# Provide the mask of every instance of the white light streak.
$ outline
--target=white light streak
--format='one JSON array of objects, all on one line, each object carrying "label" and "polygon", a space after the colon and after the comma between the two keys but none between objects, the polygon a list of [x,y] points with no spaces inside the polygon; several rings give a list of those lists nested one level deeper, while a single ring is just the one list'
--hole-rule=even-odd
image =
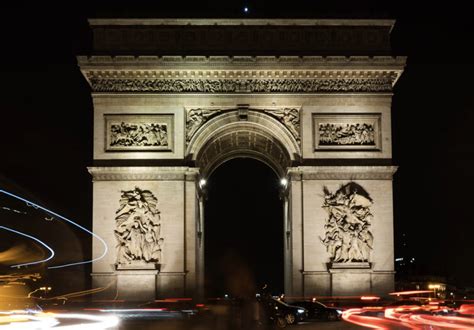
[{"label": "white light streak", "polygon": [[19,231],[3,226],[0,226],[0,229],[6,230],[14,233],[31,239],[42,245],[44,247],[49,250],[50,254],[50,256],[45,259],[42,259],[38,261],[31,262],[20,264],[10,266],[13,268],[37,264],[41,263],[46,262],[53,258],[55,254],[54,250],[42,241],[35,237]]},{"label": "white light streak", "polygon": [[[39,329],[53,329],[84,330],[100,330],[115,327],[119,324],[119,318],[115,316],[104,316],[85,314],[67,314],[45,313],[38,313],[33,315],[29,314],[18,313],[11,313],[7,316],[0,317],[0,329],[20,329],[24,330]],[[67,320],[65,324],[61,325],[60,319],[64,319]],[[89,321],[86,323],[82,322],[84,321]],[[74,322],[75,324],[70,324]]]},{"label": "white light streak", "polygon": [[6,195],[14,198],[24,202],[29,206],[31,206],[37,209],[41,209],[52,216],[59,218],[79,228],[88,233],[98,240],[103,244],[104,248],[103,254],[96,258],[90,260],[79,262],[65,264],[61,265],[47,267],[50,269],[62,268],[71,266],[84,264],[93,262],[102,259],[106,255],[108,251],[108,247],[106,243],[102,238],[86,228],[69,219],[66,218],[46,208],[32,202],[26,199],[4,190],[0,189],[0,193],[2,193]]},{"label": "white light streak", "polygon": [[74,319],[85,320],[95,322],[93,323],[83,323],[71,325],[55,326],[54,329],[66,329],[70,330],[74,329],[81,330],[100,330],[115,327],[119,324],[119,318],[115,316],[102,316],[86,314],[55,314],[53,315],[57,320],[62,318],[67,319]]}]

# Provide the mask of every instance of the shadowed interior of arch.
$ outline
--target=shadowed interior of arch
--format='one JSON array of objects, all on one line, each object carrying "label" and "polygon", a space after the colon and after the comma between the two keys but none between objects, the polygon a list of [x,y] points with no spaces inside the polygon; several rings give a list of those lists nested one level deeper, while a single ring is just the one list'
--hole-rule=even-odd
[{"label": "shadowed interior of arch", "polygon": [[212,174],[208,181],[208,198],[205,205],[205,281],[207,296],[222,296],[227,293],[233,296],[253,296],[263,284],[267,283],[274,294],[283,293],[283,203],[279,196],[279,179],[275,173],[268,165],[251,158],[235,158],[220,165]]}]

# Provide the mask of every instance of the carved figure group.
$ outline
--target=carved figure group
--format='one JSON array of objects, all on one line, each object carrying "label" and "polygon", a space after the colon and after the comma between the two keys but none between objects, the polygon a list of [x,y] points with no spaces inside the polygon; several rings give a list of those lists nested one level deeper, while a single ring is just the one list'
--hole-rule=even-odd
[{"label": "carved figure group", "polygon": [[204,79],[200,78],[190,79],[157,79],[153,78],[147,79],[123,79],[115,78],[111,79],[92,77],[89,80],[94,90],[98,92],[148,92],[167,93],[171,92],[175,93],[188,92],[213,93],[233,93],[240,92],[263,93],[303,93],[326,92],[387,92],[392,91],[392,80],[389,78],[350,78],[328,79],[212,79]]},{"label": "carved figure group", "polygon": [[319,124],[319,144],[324,145],[375,145],[375,132],[373,124],[365,123],[344,124],[330,123],[323,124]]},{"label": "carved figure group", "polygon": [[300,118],[298,109],[294,108],[284,108],[280,109],[266,110],[266,112],[275,116],[289,129],[296,139],[299,139],[300,136],[299,131]]},{"label": "carved figure group", "polygon": [[110,130],[110,146],[168,146],[168,133],[166,124],[158,123],[127,123],[123,122],[120,124],[112,124]]},{"label": "carved figure group", "polygon": [[149,191],[135,187],[135,190],[126,191],[122,191],[120,202],[120,207],[116,213],[116,224],[115,235],[118,243],[117,248],[117,264],[129,264],[134,260],[146,263],[161,263],[162,259],[162,249],[164,240],[161,236],[161,224],[160,213],[157,209],[157,198]]},{"label": "carved figure group", "polygon": [[373,246],[373,236],[370,230],[371,223],[373,216],[370,210],[372,204],[372,200],[368,193],[357,183],[351,182],[341,186],[335,193],[330,193],[326,186],[323,189],[325,201],[322,207],[327,211],[328,215],[325,226],[326,233],[324,238],[320,238],[330,256],[331,262],[369,262],[370,252]]},{"label": "carved figure group", "polygon": [[190,109],[187,114],[186,125],[186,138],[188,142],[198,129],[212,116],[218,114],[223,110],[217,109],[211,109],[197,108],[195,109]]}]

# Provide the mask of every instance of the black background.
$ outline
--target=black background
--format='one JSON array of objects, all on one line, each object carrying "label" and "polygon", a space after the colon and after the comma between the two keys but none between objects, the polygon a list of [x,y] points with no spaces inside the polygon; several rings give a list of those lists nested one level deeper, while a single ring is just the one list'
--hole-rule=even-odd
[{"label": "black background", "polygon": [[[473,67],[471,50],[474,14],[467,5],[454,1],[437,4],[433,2],[331,1],[294,1],[285,2],[265,1],[195,1],[191,2],[137,1],[110,1],[18,2],[1,5],[1,91],[0,104],[1,142],[0,171],[3,183],[68,217],[91,228],[92,183],[86,167],[92,165],[92,104],[89,87],[77,67],[75,56],[90,52],[90,34],[87,17],[238,17],[395,18],[397,22],[392,32],[393,53],[408,56],[407,68],[395,87],[392,111],[393,162],[400,167],[394,179],[395,245],[396,256],[415,257],[418,273],[448,276],[451,282],[460,285],[474,285],[474,267],[471,261],[474,254],[474,218],[473,213],[474,156]],[[219,168],[219,177],[228,178],[239,172],[238,161]],[[248,172],[247,183],[249,191],[260,188],[252,186],[258,177]],[[219,188],[222,196],[234,193],[232,184]],[[220,229],[209,227],[209,236],[217,237]],[[83,249],[90,254],[90,242],[86,240]],[[249,14],[243,12],[243,6],[249,6]],[[227,236],[238,231],[227,230]]]}]

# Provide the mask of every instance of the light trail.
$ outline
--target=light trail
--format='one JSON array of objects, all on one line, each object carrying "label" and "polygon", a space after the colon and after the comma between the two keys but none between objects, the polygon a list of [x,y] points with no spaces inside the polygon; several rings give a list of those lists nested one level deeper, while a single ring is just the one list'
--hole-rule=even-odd
[{"label": "light trail", "polygon": [[393,295],[397,296],[404,295],[414,295],[419,294],[432,293],[435,291],[431,290],[410,290],[412,291],[407,291],[393,292],[389,293],[389,295]]},{"label": "light trail", "polygon": [[367,312],[367,310],[363,308],[353,308],[355,309],[350,309],[343,312],[342,319],[348,322],[362,326],[368,328],[383,330],[398,329],[396,330],[409,329],[419,329],[408,326],[404,325],[396,321],[384,318],[373,316],[361,315]]},{"label": "light trail", "polygon": [[104,247],[103,253],[98,257],[90,260],[60,265],[54,266],[49,266],[48,269],[54,269],[61,268],[78,265],[89,263],[102,259],[106,255],[108,251],[108,247],[106,243],[102,238],[86,228],[69,219],[58,214],[48,209],[30,201],[26,199],[4,190],[0,189],[0,193],[2,193],[8,196],[12,197],[16,199],[25,202],[29,206],[31,206],[37,209],[40,209],[53,216],[61,219],[75,226],[91,235],[102,243]]},{"label": "light trail", "polygon": [[44,247],[49,250],[50,254],[50,256],[44,259],[39,260],[37,261],[19,264],[13,265],[9,267],[15,268],[18,268],[24,266],[32,265],[41,263],[46,262],[53,258],[55,254],[54,250],[45,243],[37,238],[35,237],[19,231],[18,231],[4,226],[0,226],[0,229],[6,230],[14,233],[31,239],[42,245]]},{"label": "light trail", "polygon": [[428,308],[424,308],[417,306],[405,306],[407,307],[389,308],[385,309],[384,317],[379,317],[371,316],[372,312],[365,308],[361,308],[351,309],[344,311],[342,318],[346,321],[368,328],[386,330],[392,330],[409,329],[413,330],[436,329],[474,329],[474,319],[470,317],[461,316],[458,310],[450,310],[455,315],[449,315],[437,314],[441,311]]},{"label": "light trail", "polygon": [[[71,314],[43,313],[31,314],[24,311],[15,311],[0,317],[0,329],[19,329],[23,330],[40,329],[52,329],[85,330],[100,330],[115,327],[119,324],[119,318],[115,316],[105,316],[86,314]],[[63,325],[59,320],[63,319],[66,321]]]},{"label": "light trail", "polygon": [[54,327],[60,323],[54,318],[49,316],[38,315],[40,316],[25,314],[20,314],[12,313],[12,314],[0,317],[0,329],[20,329],[24,330],[29,329],[49,329]]},{"label": "light trail", "polygon": [[65,299],[66,299],[79,297],[96,293],[101,292],[109,288],[111,284],[109,284],[109,285],[105,287],[101,287],[92,289],[75,292],[70,293],[57,296],[50,298],[46,298],[42,300]]}]

